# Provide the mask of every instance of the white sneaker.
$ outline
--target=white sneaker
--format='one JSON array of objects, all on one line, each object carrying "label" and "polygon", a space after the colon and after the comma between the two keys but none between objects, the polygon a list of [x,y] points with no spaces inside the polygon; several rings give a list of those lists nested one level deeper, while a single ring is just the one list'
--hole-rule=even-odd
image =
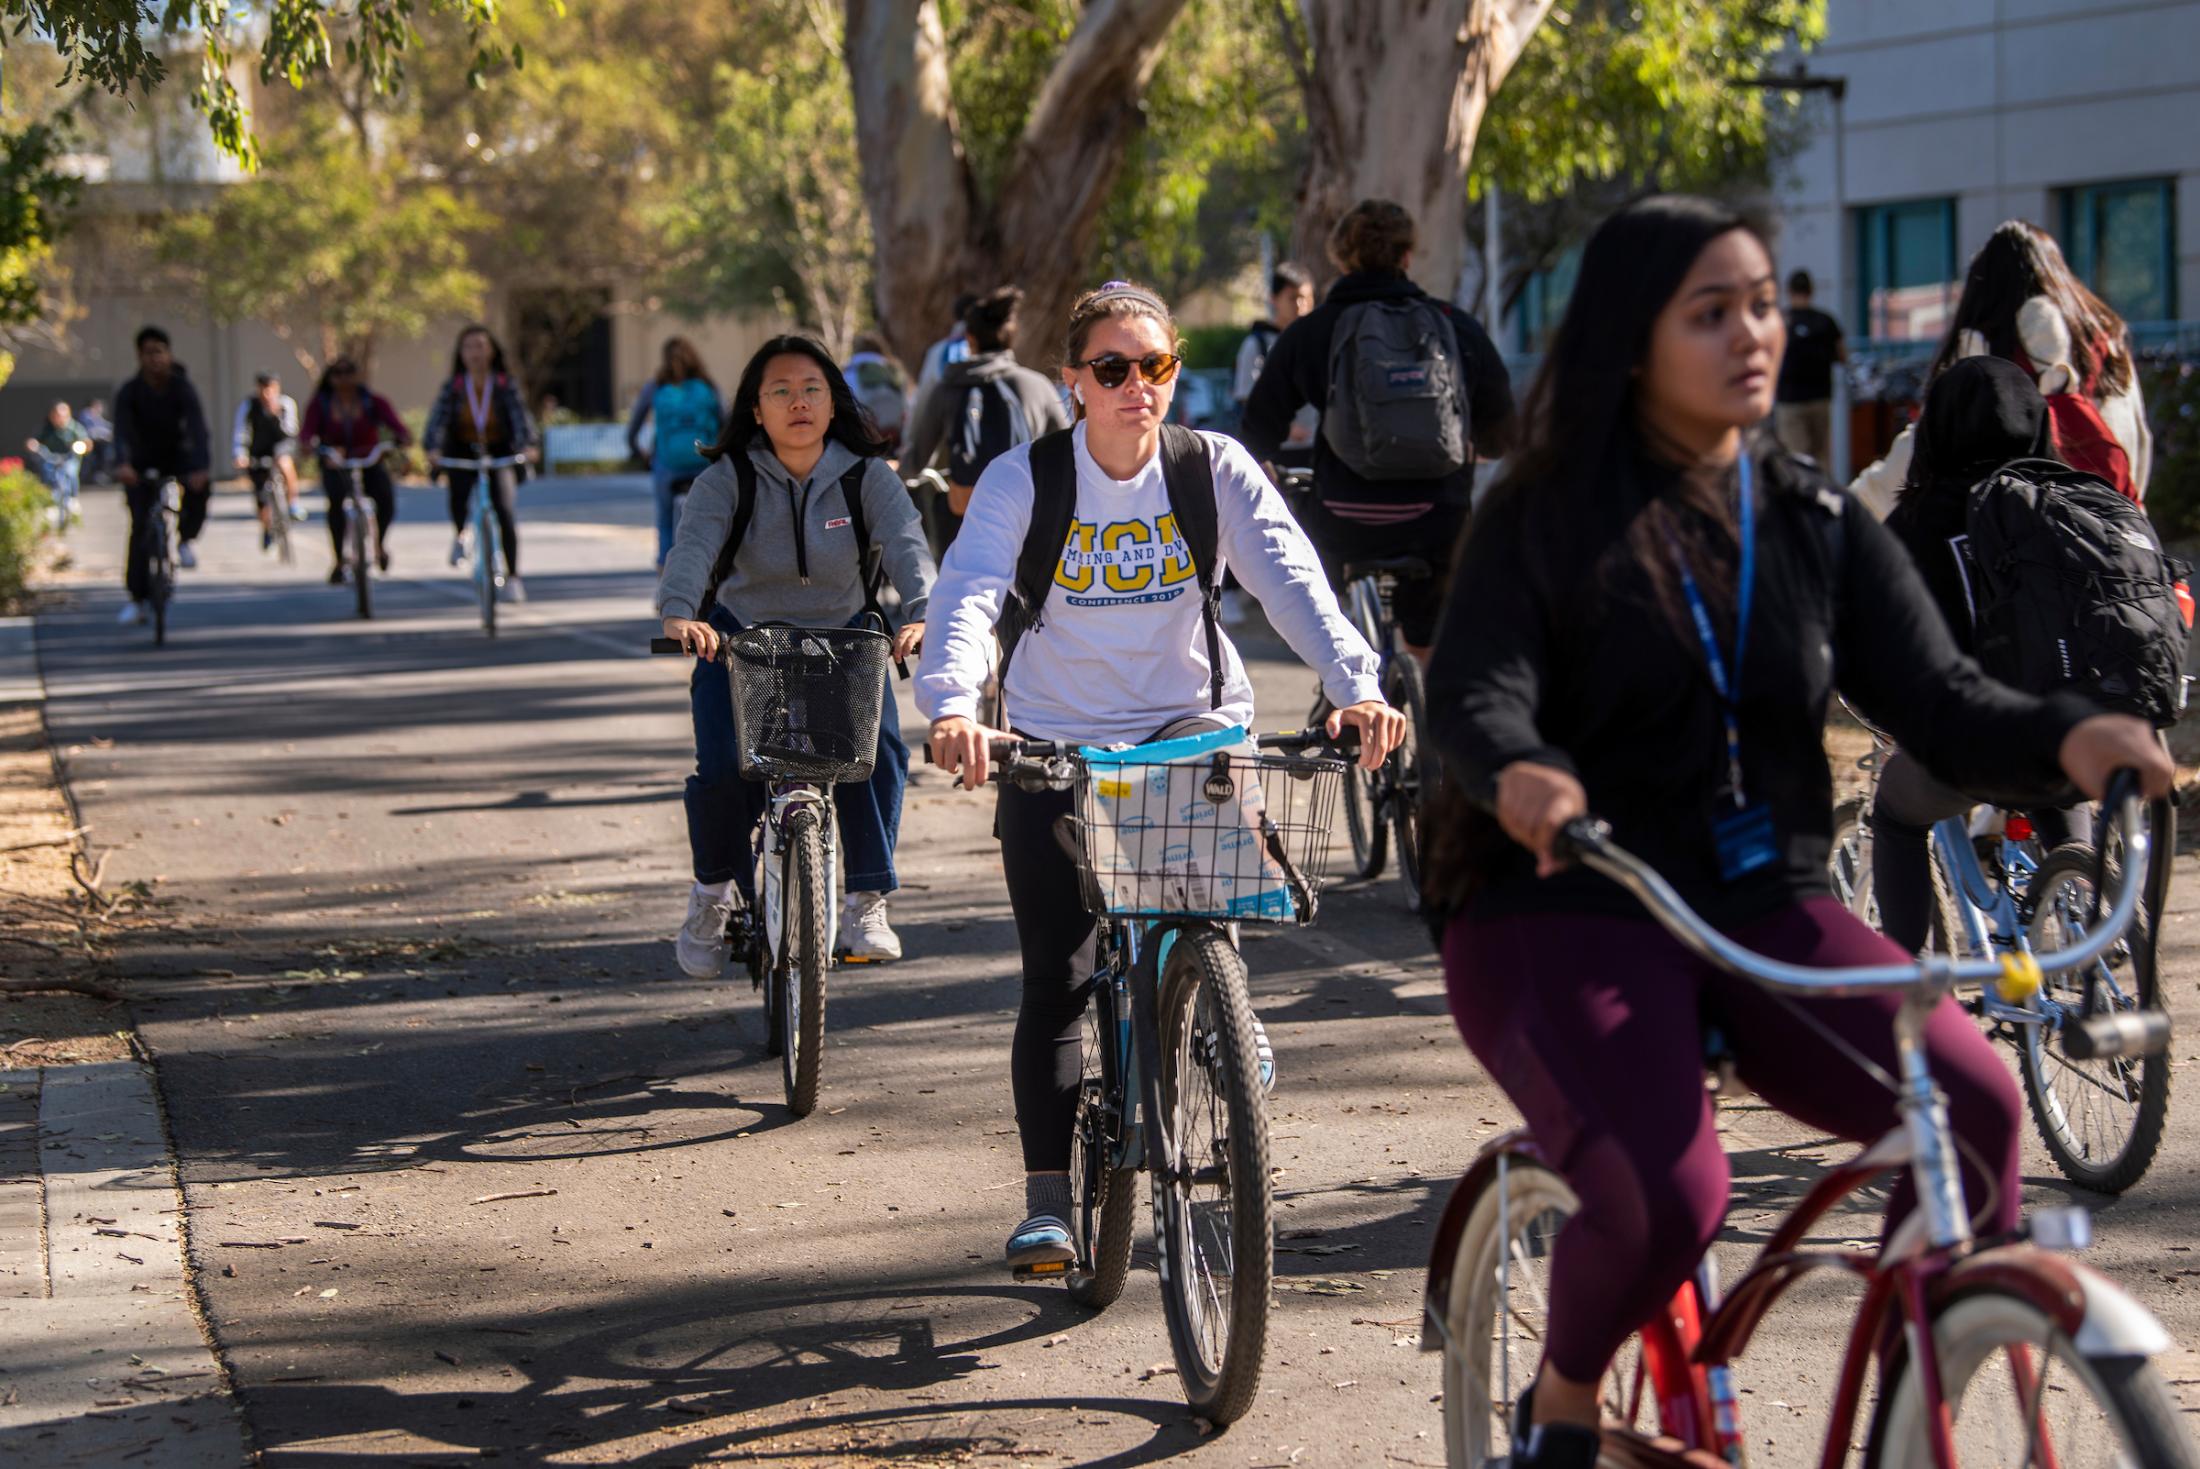
[{"label": "white sneaker", "polygon": [[129,626],[140,624],[145,618],[145,604],[137,601],[128,601],[120,609],[116,620],[119,625]]},{"label": "white sneaker", "polygon": [[453,568],[462,565],[467,558],[467,549],[464,535],[454,535],[449,554],[449,563]]},{"label": "white sneaker", "polygon": [[193,543],[189,541],[181,542],[178,553],[178,562],[181,567],[187,569],[196,569],[198,561]]},{"label": "white sneaker", "polygon": [[500,582],[503,600],[509,603],[524,603],[527,599],[523,585],[517,575],[508,575]]},{"label": "white sneaker", "polygon": [[289,504],[288,509],[289,518],[295,523],[305,523],[309,517],[303,503],[294,501]]},{"label": "white sneaker", "polygon": [[732,904],[732,890],[730,882],[711,885],[696,883],[692,886],[687,917],[676,938],[676,956],[682,971],[695,979],[713,979],[722,973],[728,951],[725,928]]},{"label": "white sneaker", "polygon": [[887,920],[887,896],[882,893],[850,893],[845,900],[840,924],[841,950],[848,959],[869,962],[881,962],[901,959],[904,947]]}]

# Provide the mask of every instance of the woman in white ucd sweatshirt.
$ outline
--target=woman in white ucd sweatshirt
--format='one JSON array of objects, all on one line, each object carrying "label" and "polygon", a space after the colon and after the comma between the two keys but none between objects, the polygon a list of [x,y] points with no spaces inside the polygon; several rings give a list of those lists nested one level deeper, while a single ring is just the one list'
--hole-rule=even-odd
[{"label": "woman in white ucd sweatshirt", "polygon": [[[1021,639],[1003,692],[1004,722],[1028,738],[1098,744],[1143,742],[1190,721],[1250,725],[1254,709],[1250,682],[1233,645],[1218,633],[1222,680],[1215,699],[1196,570],[1170,509],[1159,446],[1178,365],[1175,323],[1158,295],[1132,284],[1112,282],[1080,300],[1071,318],[1064,376],[1080,409],[1073,429],[1076,512],[1040,622]],[[1011,1268],[1072,1259],[1068,1177],[1087,994],[1074,962],[1093,931],[1074,868],[1052,833],[1072,796],[1002,785],[997,826],[1022,957],[1023,997],[1012,1048],[1011,1071],[1027,1179],[1027,1217],[1008,1241]],[[1350,724],[1363,734],[1362,760],[1374,769],[1404,735],[1404,717],[1380,699],[1377,656],[1341,613],[1313,550],[1276,491],[1241,445],[1217,435],[1203,435],[1215,485],[1218,560],[1230,566],[1295,652],[1320,673],[1335,729]],[[1005,453],[985,469],[933,596],[930,637],[916,687],[936,760],[974,790],[985,782],[988,742],[1003,735],[976,723],[980,693],[1034,507],[1029,445]]]}]

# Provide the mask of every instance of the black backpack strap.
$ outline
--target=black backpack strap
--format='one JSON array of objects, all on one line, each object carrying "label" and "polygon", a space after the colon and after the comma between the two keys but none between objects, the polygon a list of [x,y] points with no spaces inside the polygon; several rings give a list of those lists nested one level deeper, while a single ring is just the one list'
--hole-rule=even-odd
[{"label": "black backpack strap", "polygon": [[708,620],[711,610],[716,604],[718,589],[731,573],[735,559],[753,516],[756,488],[754,466],[745,452],[737,450],[729,454],[737,481],[733,518],[726,538],[716,558],[708,587],[698,608],[700,620]]},{"label": "black backpack strap", "polygon": [[1193,560],[1210,663],[1210,709],[1219,710],[1223,704],[1224,672],[1220,651],[1219,610],[1220,585],[1215,571],[1219,545],[1218,513],[1211,457],[1206,441],[1197,431],[1178,424],[1163,424],[1160,434],[1164,481],[1171,508]]},{"label": "black backpack strap", "polygon": [[871,565],[871,540],[862,488],[871,460],[865,457],[849,470],[839,482],[855,541],[859,575],[865,598],[864,611],[877,617],[890,636],[894,629],[879,600],[878,591],[884,569],[874,576]]},{"label": "black backpack strap", "polygon": [[1004,694],[1008,669],[1020,639],[1038,623],[1074,522],[1076,499],[1073,428],[1050,432],[1031,441],[1029,466],[1033,489],[1032,511],[1005,605],[996,625],[1003,651],[997,674]]}]

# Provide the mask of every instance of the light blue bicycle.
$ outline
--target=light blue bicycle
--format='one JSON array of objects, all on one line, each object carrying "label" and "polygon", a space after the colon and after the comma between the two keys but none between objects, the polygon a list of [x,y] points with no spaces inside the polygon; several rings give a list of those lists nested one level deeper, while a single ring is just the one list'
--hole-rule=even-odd
[{"label": "light blue bicycle", "polygon": [[507,485],[525,459],[524,455],[489,456],[477,453],[477,458],[464,459],[438,456],[432,462],[443,471],[472,471],[476,476],[471,493],[467,519],[474,550],[472,574],[485,633],[493,638],[496,634],[498,588],[504,584],[504,577],[498,574],[497,548],[491,498],[492,486]]},{"label": "light blue bicycle", "polygon": [[[2149,804],[2150,865],[2139,914],[2127,936],[2089,969],[2052,976],[2034,998],[2012,1005],[1987,988],[1968,996],[1967,1003],[1994,1034],[2010,1040],[2037,1131],[2060,1172],[2072,1182],[2095,1191],[2120,1194],[2144,1176],[2158,1149],[2166,1120],[2170,1077],[2167,1055],[2101,1053],[2079,1022],[2101,1015],[2160,1011],[2156,941],[2175,849],[2173,808],[2167,800]],[[2044,851],[2029,820],[2015,813],[1995,813],[1975,831],[1970,817],[1944,819],[1931,832],[1934,911],[1929,948],[1968,961],[2014,950],[2065,948],[2093,922],[2097,854],[2090,844],[2072,842]],[[1856,915],[1877,927],[1878,913],[1872,883],[1871,789],[1837,806],[1829,866],[1835,894]],[[1891,745],[1875,735],[1875,749],[1858,763],[1874,779]],[[2119,863],[2122,847],[2111,836],[2108,862]]]}]

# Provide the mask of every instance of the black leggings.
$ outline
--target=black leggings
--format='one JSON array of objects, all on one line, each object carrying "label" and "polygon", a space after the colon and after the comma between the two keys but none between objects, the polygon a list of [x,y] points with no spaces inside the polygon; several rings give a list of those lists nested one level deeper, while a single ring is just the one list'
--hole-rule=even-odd
[{"label": "black leggings", "polygon": [[[515,470],[508,476],[492,475],[490,481],[490,501],[502,540],[506,574],[517,575],[516,489],[524,471]],[[453,470],[449,472],[449,512],[455,531],[463,533],[468,526],[472,492],[480,471]],[[476,554],[483,554],[487,548],[476,547]]]},{"label": "black leggings", "polygon": [[1032,1172],[1068,1170],[1081,1074],[1084,1016],[1091,992],[1091,965],[1084,961],[1095,922],[1086,910],[1076,869],[1054,834],[1055,821],[1072,810],[1072,792],[1027,792],[1006,781],[1000,785],[996,824],[1022,960],[1023,990],[1011,1051],[1011,1077],[1025,1168]]},{"label": "black leggings", "polygon": [[376,547],[380,547],[396,512],[394,488],[388,471],[378,464],[363,470],[345,470],[323,465],[322,482],[329,501],[328,526],[337,559],[341,564],[346,554],[346,538],[349,520],[347,499],[352,474],[364,475],[362,489],[373,504],[377,523]]}]

